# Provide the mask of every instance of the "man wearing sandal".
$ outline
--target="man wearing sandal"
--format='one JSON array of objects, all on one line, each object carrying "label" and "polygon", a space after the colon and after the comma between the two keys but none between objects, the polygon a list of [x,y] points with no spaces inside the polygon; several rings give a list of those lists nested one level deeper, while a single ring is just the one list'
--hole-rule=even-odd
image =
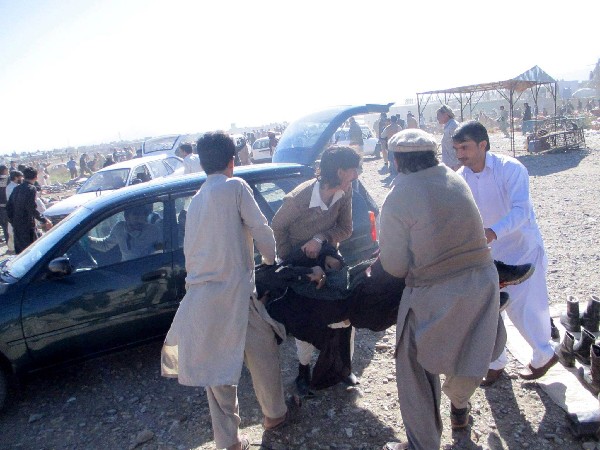
[{"label": "man wearing sandal", "polygon": [[257,398],[263,412],[265,429],[270,430],[283,426],[289,417],[288,410],[284,397],[278,348],[274,331],[281,333],[256,296],[254,273],[254,241],[265,262],[272,264],[275,258],[275,241],[272,231],[254,199],[251,188],[243,179],[233,177],[235,145],[231,138],[221,132],[206,134],[198,140],[197,147],[201,164],[207,174],[207,180],[190,202],[185,225],[184,251],[186,262],[186,294],[181,303],[165,340],[161,356],[161,371],[163,376],[177,378],[180,384],[188,386],[202,386],[206,388],[216,447],[231,450],[245,450],[249,448],[249,441],[239,435],[240,419],[237,392],[243,361],[249,369]]}]

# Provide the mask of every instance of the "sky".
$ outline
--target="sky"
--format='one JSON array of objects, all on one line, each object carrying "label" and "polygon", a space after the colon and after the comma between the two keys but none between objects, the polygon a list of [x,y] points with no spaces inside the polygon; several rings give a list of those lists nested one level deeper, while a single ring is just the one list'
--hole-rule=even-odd
[{"label": "sky", "polygon": [[248,128],[292,119],[335,105],[395,102],[400,105],[419,92],[511,78],[537,65],[556,79],[585,80],[600,58],[597,22],[600,11],[599,0],[573,0],[554,7],[542,0],[464,1],[365,1],[343,0],[263,1],[211,0],[205,1],[101,0],[0,0],[0,154],[95,144],[176,133],[188,133],[229,128],[233,124]]}]

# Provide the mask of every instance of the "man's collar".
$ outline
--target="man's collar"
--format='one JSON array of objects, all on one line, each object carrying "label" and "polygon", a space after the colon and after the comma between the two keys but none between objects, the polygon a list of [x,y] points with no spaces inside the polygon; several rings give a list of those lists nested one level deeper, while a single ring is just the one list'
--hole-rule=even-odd
[{"label": "man's collar", "polygon": [[493,162],[492,157],[490,154],[490,150],[486,151],[485,164],[485,168],[489,168],[492,169],[493,167]]},{"label": "man's collar", "polygon": [[320,182],[316,181],[313,188],[311,198],[308,208],[319,207],[324,211],[328,210],[331,207],[340,199],[344,196],[344,192],[341,190],[337,190],[334,195],[329,206],[329,207],[324,203],[320,195]]}]

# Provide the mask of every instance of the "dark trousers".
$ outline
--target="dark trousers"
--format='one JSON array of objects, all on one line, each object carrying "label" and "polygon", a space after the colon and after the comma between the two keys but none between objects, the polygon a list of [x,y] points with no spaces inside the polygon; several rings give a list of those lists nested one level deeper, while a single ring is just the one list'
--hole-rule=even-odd
[{"label": "dark trousers", "polygon": [[2,228],[4,235],[4,242],[8,242],[8,218],[6,208],[6,206],[0,206],[0,227]]},{"label": "dark trousers", "polygon": [[37,234],[36,229],[28,225],[24,226],[14,223],[13,225],[14,239],[15,253],[20,254],[24,250],[32,243],[37,239]]}]

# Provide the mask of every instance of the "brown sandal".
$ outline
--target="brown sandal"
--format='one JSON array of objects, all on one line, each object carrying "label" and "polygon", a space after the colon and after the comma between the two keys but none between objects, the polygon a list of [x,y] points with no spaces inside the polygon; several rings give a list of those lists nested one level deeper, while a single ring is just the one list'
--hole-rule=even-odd
[{"label": "brown sandal", "polygon": [[286,399],[287,410],[282,421],[273,426],[268,427],[263,423],[265,431],[273,431],[278,430],[284,427],[288,424],[293,421],[302,403],[300,397],[296,396],[291,396]]}]

